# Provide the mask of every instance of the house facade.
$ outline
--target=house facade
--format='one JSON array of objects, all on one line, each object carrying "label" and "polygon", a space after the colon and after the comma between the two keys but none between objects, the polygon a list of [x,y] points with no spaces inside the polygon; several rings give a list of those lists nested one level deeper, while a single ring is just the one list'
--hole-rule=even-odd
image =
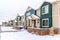
[{"label": "house facade", "polygon": [[25,13],[25,15],[21,16],[18,14],[14,21],[10,21],[11,23],[11,25],[21,26],[25,26],[26,29],[27,27],[28,32],[37,33],[35,34],[43,35],[52,34],[56,34],[60,33],[60,1],[59,0],[57,1],[52,3],[48,2],[45,2],[41,5],[42,6],[37,9],[36,10],[30,7],[28,7]]},{"label": "house facade", "polygon": [[21,22],[20,24],[21,20],[21,17],[18,13],[16,17],[16,18],[13,19],[9,21],[9,26],[17,27],[20,26]]},{"label": "house facade", "polygon": [[58,28],[58,32],[60,35],[60,1],[58,0],[57,1],[52,3],[52,17],[53,15],[52,19],[53,25],[52,27]]},{"label": "house facade", "polygon": [[26,20],[26,24],[28,30],[30,30],[28,31],[33,30],[40,27],[40,19],[38,14],[36,15],[37,10],[35,10],[30,7],[28,7],[26,12],[25,14]]},{"label": "house facade", "polygon": [[[31,16],[32,14],[35,15],[35,10],[30,7],[28,7],[26,13],[25,14],[26,26],[27,27],[32,27],[32,25],[31,18],[32,20]],[[34,25],[35,25],[35,24],[34,23]]]},{"label": "house facade", "polygon": [[8,22],[2,22],[2,26],[8,26]]},{"label": "house facade", "polygon": [[[34,10],[35,12],[34,12],[34,15],[32,15],[33,14],[33,11],[30,11],[31,10],[31,8],[28,8],[29,10],[26,11],[25,15],[26,15],[26,23],[27,23],[27,27],[28,29],[27,29],[29,32],[33,32],[41,35],[46,35],[46,34],[57,34],[60,33],[59,31],[60,31],[60,25],[59,24],[60,24],[60,21],[59,21],[60,19],[59,17],[60,17],[60,5],[59,4],[60,4],[60,1],[54,2],[53,3],[50,3],[50,2],[44,2],[41,6],[40,8],[37,9],[37,10]],[[28,12],[31,15],[27,16]],[[35,26],[34,26],[34,23],[35,23]],[[38,17],[40,17],[38,18]],[[29,20],[27,21],[27,20]],[[30,13],[29,12],[30,12]],[[32,14],[31,13],[32,13]],[[36,17],[36,18],[35,18]],[[33,20],[34,20],[34,21]]]},{"label": "house facade", "polygon": [[24,26],[25,28],[25,15],[22,15],[21,18],[21,26]]},{"label": "house facade", "polygon": [[18,13],[15,21],[15,22],[17,26],[19,26],[21,21],[21,17]]},{"label": "house facade", "polygon": [[36,18],[37,22],[36,20],[37,29],[41,28],[40,27],[40,7],[37,9],[36,10],[36,16],[39,17],[37,20]]},{"label": "house facade", "polygon": [[14,20],[11,20],[8,22],[9,26],[13,26],[14,24]]},{"label": "house facade", "polygon": [[52,4],[48,2],[44,2],[41,7],[40,10],[41,10],[40,13],[41,14],[40,17],[40,28],[51,28],[52,26]]}]

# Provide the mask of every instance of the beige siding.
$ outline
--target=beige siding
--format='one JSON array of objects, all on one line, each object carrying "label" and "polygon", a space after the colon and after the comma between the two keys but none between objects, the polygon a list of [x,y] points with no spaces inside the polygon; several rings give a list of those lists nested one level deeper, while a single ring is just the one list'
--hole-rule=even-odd
[{"label": "beige siding", "polygon": [[60,0],[56,0],[56,1],[60,1]]},{"label": "beige siding", "polygon": [[36,10],[36,15],[40,17],[40,8]]},{"label": "beige siding", "polygon": [[53,27],[55,27],[60,28],[60,9],[59,8],[60,4],[59,6],[60,2],[56,2],[52,4],[52,8],[53,12],[52,10],[52,15],[53,19],[52,17]]},{"label": "beige siding", "polygon": [[58,2],[58,6],[59,4],[58,9],[58,26],[60,29],[60,2]]},{"label": "beige siding", "polygon": [[40,28],[40,19],[38,19],[37,18],[36,23],[37,28]]},{"label": "beige siding", "polygon": [[[38,19],[37,18],[36,23],[37,28],[40,28],[40,19]],[[39,7],[36,11],[36,14],[39,18],[40,16],[40,9]]]}]

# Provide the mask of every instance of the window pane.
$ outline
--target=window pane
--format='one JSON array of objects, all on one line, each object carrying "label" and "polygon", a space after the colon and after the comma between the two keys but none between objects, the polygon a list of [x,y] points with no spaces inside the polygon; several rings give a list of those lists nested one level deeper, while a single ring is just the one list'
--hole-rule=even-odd
[{"label": "window pane", "polygon": [[43,20],[43,26],[45,26],[45,20]]},{"label": "window pane", "polygon": [[48,13],[48,8],[49,10],[48,6],[49,5],[45,6],[45,12]]},{"label": "window pane", "polygon": [[43,26],[48,26],[48,20],[43,20]]},{"label": "window pane", "polygon": [[46,20],[45,23],[46,26],[48,26],[48,20]]}]

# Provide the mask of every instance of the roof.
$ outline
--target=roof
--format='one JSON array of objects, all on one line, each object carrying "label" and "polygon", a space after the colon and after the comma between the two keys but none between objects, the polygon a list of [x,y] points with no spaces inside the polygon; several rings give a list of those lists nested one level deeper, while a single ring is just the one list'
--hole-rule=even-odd
[{"label": "roof", "polygon": [[60,2],[60,1],[55,1],[51,4],[54,4]]}]

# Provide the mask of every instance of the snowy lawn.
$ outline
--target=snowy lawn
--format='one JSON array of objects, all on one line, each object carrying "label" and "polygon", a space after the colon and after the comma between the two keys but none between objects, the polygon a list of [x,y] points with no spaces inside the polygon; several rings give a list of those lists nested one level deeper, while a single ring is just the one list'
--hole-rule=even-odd
[{"label": "snowy lawn", "polygon": [[[45,35],[45,36],[33,34],[28,32],[25,30],[21,31],[15,32],[2,32],[0,33],[1,37],[1,40],[60,40],[60,35],[53,35],[55,36]],[[14,29],[12,29],[12,27],[1,27],[1,30],[4,31],[17,31]]]},{"label": "snowy lawn", "polygon": [[29,33],[25,30],[26,31],[15,32],[11,32],[1,33],[1,40],[60,40],[60,35],[51,36],[47,35],[44,36],[40,35],[42,36],[38,35]]},{"label": "snowy lawn", "polygon": [[16,31],[18,30],[11,28],[13,27],[6,27],[2,26],[1,29],[2,32],[7,32],[12,31]]}]

